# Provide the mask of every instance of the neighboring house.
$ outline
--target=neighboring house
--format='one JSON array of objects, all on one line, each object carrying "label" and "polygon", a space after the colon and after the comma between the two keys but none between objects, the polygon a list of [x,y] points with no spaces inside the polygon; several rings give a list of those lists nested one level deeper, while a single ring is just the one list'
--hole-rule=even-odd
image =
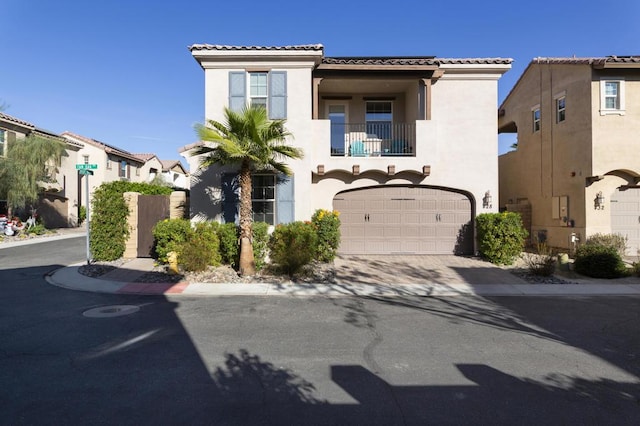
[{"label": "neighboring house", "polygon": [[[248,104],[265,105],[271,119],[286,118],[286,127],[293,135],[290,144],[304,149],[304,159],[289,162],[295,176],[287,179],[267,172],[254,175],[253,208],[254,220],[265,221],[272,225],[298,220],[309,220],[316,209],[334,209],[339,211],[342,224],[341,253],[437,253],[474,253],[474,217],[480,213],[497,211],[497,204],[490,201],[498,192],[498,153],[496,111],[498,100],[497,81],[511,66],[512,59],[496,58],[374,57],[325,57],[323,45],[287,46],[283,47],[192,45],[189,50],[204,70],[205,86],[205,118],[224,121],[223,108],[227,106],[237,110]],[[237,215],[237,188],[234,170],[215,167],[199,170],[199,158],[188,155],[197,143],[181,148],[191,171],[191,216],[194,221],[205,220],[234,221]]]},{"label": "neighboring house", "polygon": [[530,63],[499,109],[499,132],[504,133],[517,133],[517,150],[499,156],[500,186],[500,207],[530,214],[530,229],[533,242],[546,242],[553,247],[572,248],[575,240],[583,241],[595,233],[620,233],[628,237],[630,255],[637,255],[640,243],[640,139],[640,57],[610,57],[584,58],[537,58]]},{"label": "neighboring house", "polygon": [[[119,180],[125,180],[134,182],[145,181],[141,176],[141,170],[145,164],[144,160],[127,151],[105,143],[90,138],[66,131],[61,134],[68,141],[84,144],[84,147],[78,151],[78,163],[97,164],[97,169],[93,170],[93,175],[89,176],[89,184],[91,195],[95,189],[104,183]],[[86,197],[85,182],[86,176],[82,175],[78,175],[78,182],[79,188],[78,195],[79,199],[78,204],[86,207],[87,203]]]},{"label": "neighboring house", "polygon": [[161,160],[162,166],[162,175],[167,183],[171,183],[174,188],[189,189],[189,174],[184,168],[180,160]]},{"label": "neighboring house", "polygon": [[50,164],[47,168],[47,176],[45,180],[40,182],[41,196],[37,207],[38,213],[49,228],[78,226],[78,194],[77,173],[75,169],[78,151],[83,148],[83,143],[76,141],[68,140],[52,132],[40,128],[28,122],[0,112],[0,156],[6,155],[8,146],[13,143],[20,143],[20,140],[32,135],[36,135],[45,138],[59,141],[66,144],[65,152],[59,164]]},{"label": "neighboring house", "polygon": [[157,177],[162,175],[162,163],[155,154],[149,153],[143,154],[133,154],[144,162],[143,166],[136,170],[137,175],[135,179],[131,179],[139,182],[144,182],[148,183],[152,181]]}]

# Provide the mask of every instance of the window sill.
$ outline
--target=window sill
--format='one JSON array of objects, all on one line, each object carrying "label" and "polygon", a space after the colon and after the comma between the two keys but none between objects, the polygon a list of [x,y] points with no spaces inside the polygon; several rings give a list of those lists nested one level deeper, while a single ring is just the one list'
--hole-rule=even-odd
[{"label": "window sill", "polygon": [[600,110],[600,114],[601,116],[608,115],[626,115],[626,110]]}]

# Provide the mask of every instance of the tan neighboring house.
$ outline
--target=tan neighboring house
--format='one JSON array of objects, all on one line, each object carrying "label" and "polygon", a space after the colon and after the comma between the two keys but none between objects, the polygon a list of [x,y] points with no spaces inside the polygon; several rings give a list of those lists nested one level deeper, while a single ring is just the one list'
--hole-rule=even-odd
[{"label": "tan neighboring house", "polygon": [[[223,107],[239,110],[247,104],[264,105],[271,119],[286,119],[286,127],[295,136],[288,142],[303,149],[305,158],[289,162],[294,174],[290,179],[264,170],[253,175],[253,213],[255,221],[264,221],[272,225],[298,220],[309,220],[316,209],[339,210],[342,224],[341,254],[410,253],[441,254],[474,253],[474,217],[480,213],[497,211],[498,179],[498,148],[495,110],[498,103],[498,79],[511,68],[512,59],[503,58],[371,57],[325,57],[323,45],[273,46],[232,46],[197,44],[190,47],[190,51],[205,73],[205,118],[224,122]],[[224,222],[237,220],[237,170],[217,167],[200,169],[200,158],[189,155],[198,142],[180,149],[191,170],[191,216],[194,221],[211,219]]]},{"label": "tan neighboring house", "polygon": [[640,245],[640,115],[640,56],[610,56],[582,58],[536,58],[530,63],[499,109],[499,132],[517,134],[517,149],[499,156],[500,184],[500,207],[530,213],[530,229],[533,241],[545,241],[553,247],[572,248],[575,240],[582,241],[595,233],[619,233],[628,237],[630,255],[637,255]]},{"label": "tan neighboring house", "polygon": [[42,218],[48,228],[69,227],[78,226],[78,192],[77,173],[75,168],[78,152],[84,147],[83,142],[68,140],[55,133],[39,128],[28,122],[0,112],[0,155],[5,156],[9,145],[13,143],[18,143],[27,136],[34,135],[59,141],[65,143],[65,152],[59,164],[52,164],[47,168],[48,178],[40,183],[41,196],[37,208],[37,212]]},{"label": "tan neighboring house", "polygon": [[[78,151],[78,163],[97,164],[97,169],[93,170],[93,175],[89,176],[89,187],[90,195],[98,187],[104,183],[119,180],[125,180],[135,182],[141,182],[145,181],[142,176],[141,171],[145,164],[144,160],[127,151],[97,140],[66,131],[61,134],[67,141],[84,144],[83,148]],[[87,203],[85,186],[87,177],[83,175],[78,175],[79,195],[79,204],[86,207]]]},{"label": "tan neighboring house", "polygon": [[139,154],[132,154],[145,162],[137,171],[138,175],[134,181],[148,183],[152,181],[157,177],[162,175],[162,163],[155,154],[149,153],[143,153]]}]

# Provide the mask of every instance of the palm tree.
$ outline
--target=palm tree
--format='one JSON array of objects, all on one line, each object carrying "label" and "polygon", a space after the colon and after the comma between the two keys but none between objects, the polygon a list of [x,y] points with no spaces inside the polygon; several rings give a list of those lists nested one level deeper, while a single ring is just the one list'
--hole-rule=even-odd
[{"label": "palm tree", "polygon": [[239,165],[240,209],[240,250],[239,271],[241,275],[255,275],[255,265],[252,243],[252,205],[251,201],[252,185],[252,173],[259,171],[274,171],[290,176],[293,172],[283,161],[289,159],[299,159],[303,157],[302,150],[286,145],[286,138],[293,136],[284,128],[285,120],[269,120],[265,108],[261,106],[246,107],[240,112],[235,112],[228,108],[224,108],[225,122],[222,123],[214,120],[208,120],[206,125],[197,125],[196,129],[201,141],[210,142],[193,150],[190,155],[204,155],[200,167],[208,167],[214,165]]}]

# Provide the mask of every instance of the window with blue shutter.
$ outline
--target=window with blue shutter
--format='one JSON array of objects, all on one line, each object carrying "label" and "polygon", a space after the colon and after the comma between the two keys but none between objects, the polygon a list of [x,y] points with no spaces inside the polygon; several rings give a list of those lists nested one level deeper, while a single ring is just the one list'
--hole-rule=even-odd
[{"label": "window with blue shutter", "polygon": [[276,195],[276,224],[283,224],[293,222],[295,219],[294,185],[294,177],[281,174],[277,176]]},{"label": "window with blue shutter", "polygon": [[268,110],[270,119],[285,119],[287,115],[286,105],[287,101],[286,78],[286,71],[273,71],[269,73],[269,99]]},{"label": "window with blue shutter", "polygon": [[229,107],[232,111],[239,112],[244,108],[246,101],[246,72],[229,72]]},{"label": "window with blue shutter", "polygon": [[224,223],[234,223],[239,224],[239,181],[238,174],[234,173],[226,173],[222,175],[222,214]]}]

